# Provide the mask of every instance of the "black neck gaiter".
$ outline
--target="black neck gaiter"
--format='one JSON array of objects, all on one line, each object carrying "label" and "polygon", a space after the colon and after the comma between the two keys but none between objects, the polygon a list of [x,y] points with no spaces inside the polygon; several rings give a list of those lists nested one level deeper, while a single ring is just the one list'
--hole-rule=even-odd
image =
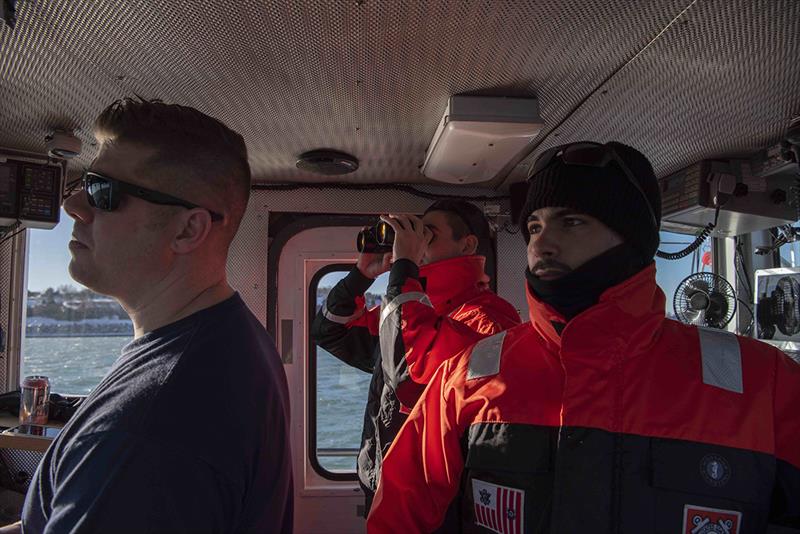
[{"label": "black neck gaiter", "polygon": [[529,286],[538,299],[551,306],[569,321],[577,315],[597,303],[601,294],[607,289],[620,283],[642,270],[646,266],[637,252],[628,243],[623,243],[597,256],[561,278],[550,281],[540,280],[526,267],[526,276]]}]

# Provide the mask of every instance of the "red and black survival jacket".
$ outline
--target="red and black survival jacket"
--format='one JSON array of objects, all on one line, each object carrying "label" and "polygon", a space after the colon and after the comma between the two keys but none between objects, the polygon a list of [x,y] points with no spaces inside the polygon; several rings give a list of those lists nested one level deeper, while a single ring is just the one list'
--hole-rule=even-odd
[{"label": "red and black survival jacket", "polygon": [[429,379],[443,362],[483,338],[520,324],[519,315],[513,307],[490,290],[482,256],[464,256],[431,263],[420,268],[409,260],[397,260],[392,267],[382,307],[366,310],[363,295],[373,281],[354,269],[331,290],[325,303],[313,321],[310,335],[317,344],[344,362],[372,374],[366,409],[361,449],[358,459],[358,475],[369,502],[377,484],[383,457]]},{"label": "red and black survival jacket", "polygon": [[768,523],[800,528],[800,366],[774,347],[722,331],[689,326],[664,318],[665,296],[656,284],[653,265],[601,295],[599,302],[567,323],[559,335],[554,325],[565,322],[553,309],[529,295],[531,322],[483,340],[439,368],[385,458],[381,480],[368,522],[369,533],[466,532],[530,533],[636,533],[731,534],[768,532]]}]

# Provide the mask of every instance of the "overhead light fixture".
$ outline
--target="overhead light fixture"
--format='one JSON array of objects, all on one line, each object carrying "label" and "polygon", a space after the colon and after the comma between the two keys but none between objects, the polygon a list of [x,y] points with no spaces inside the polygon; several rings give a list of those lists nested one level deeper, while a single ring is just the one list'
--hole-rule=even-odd
[{"label": "overhead light fixture", "polygon": [[443,182],[461,184],[485,182],[496,177],[518,158],[526,147],[544,126],[539,113],[538,99],[532,98],[516,98],[455,95],[451,97],[428,149],[422,171],[426,177]]},{"label": "overhead light fixture", "polygon": [[71,159],[80,155],[82,147],[82,143],[80,139],[70,131],[64,130],[56,130],[45,137],[45,146],[49,156],[64,159]]},{"label": "overhead light fixture", "polygon": [[319,149],[306,152],[299,156],[296,162],[296,167],[309,172],[325,175],[341,175],[350,173],[355,171],[359,168],[359,163],[358,159],[351,155],[343,152],[329,149]]}]

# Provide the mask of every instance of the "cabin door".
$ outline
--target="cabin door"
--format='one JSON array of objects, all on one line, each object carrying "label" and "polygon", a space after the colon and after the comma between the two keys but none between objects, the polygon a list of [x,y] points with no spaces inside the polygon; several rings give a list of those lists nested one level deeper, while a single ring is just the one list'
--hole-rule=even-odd
[{"label": "cabin door", "polygon": [[[365,531],[365,522],[360,516],[363,511],[363,495],[358,486],[355,473],[356,457],[360,442],[363,417],[370,374],[347,365],[308,339],[311,319],[325,299],[330,288],[348,272],[356,261],[355,240],[359,227],[334,227],[319,227],[301,231],[288,240],[281,250],[278,267],[277,341],[284,356],[292,406],[292,443],[295,491],[295,531],[302,533],[359,533]],[[386,275],[378,279],[366,296],[368,304],[376,304],[385,287]]]}]

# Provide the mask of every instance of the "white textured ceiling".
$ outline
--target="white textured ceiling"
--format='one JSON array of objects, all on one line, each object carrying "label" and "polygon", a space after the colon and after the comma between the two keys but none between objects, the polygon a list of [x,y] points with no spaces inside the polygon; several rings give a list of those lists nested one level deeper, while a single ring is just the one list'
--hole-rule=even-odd
[{"label": "white textured ceiling", "polygon": [[[800,115],[800,2],[793,0],[620,0],[592,1],[433,0],[203,1],[21,0],[16,28],[0,27],[0,146],[42,152],[46,133],[56,127],[75,129],[88,149],[70,166],[76,170],[92,160],[91,125],[95,116],[112,101],[132,94],[193,106],[220,119],[244,135],[257,182],[346,181],[364,183],[425,183],[418,170],[449,95],[461,93],[538,97],[545,127],[532,145],[532,156],[552,145],[580,139],[625,141],[645,152],[662,175],[702,158],[749,151],[779,140],[792,117]],[[298,153],[315,148],[334,148],[356,155],[362,164],[355,174],[327,179],[300,171],[293,166]],[[524,175],[525,161],[505,180],[488,185],[504,186]]]}]

